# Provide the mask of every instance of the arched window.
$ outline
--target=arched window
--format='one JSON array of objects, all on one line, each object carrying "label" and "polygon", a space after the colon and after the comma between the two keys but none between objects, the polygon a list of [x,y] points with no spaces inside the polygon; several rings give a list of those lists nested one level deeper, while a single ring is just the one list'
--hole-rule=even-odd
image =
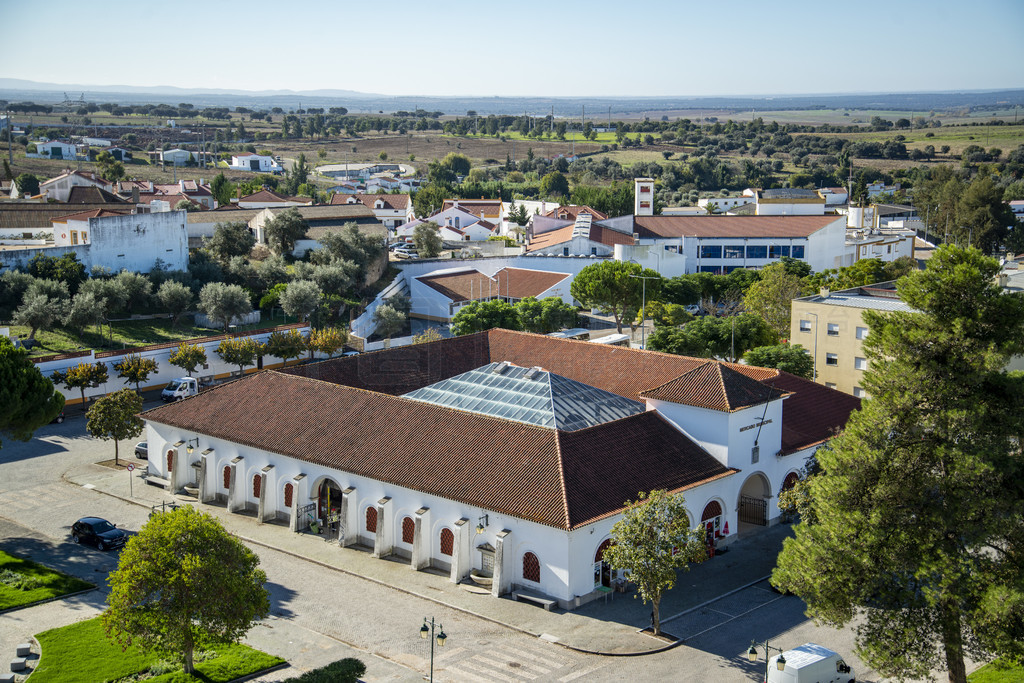
[{"label": "arched window", "polygon": [[286,483],[284,487],[284,506],[287,508],[291,508],[292,504],[292,499],[294,487],[291,483]]},{"label": "arched window", "polygon": [[225,466],[223,470],[223,487],[226,489],[230,488],[231,470],[230,466]]},{"label": "arched window", "polygon": [[376,533],[377,525],[377,510],[375,506],[371,506],[366,508],[365,525],[366,532]]},{"label": "arched window", "polygon": [[262,477],[258,474],[253,476],[253,496],[258,499],[261,493]]},{"label": "arched window", "polygon": [[175,454],[173,450],[169,450],[166,455],[167,466],[167,470],[168,476],[172,469]]},{"label": "arched window", "polygon": [[707,504],[702,515],[702,522],[705,522],[721,516],[722,512],[721,506],[719,502],[713,500]]},{"label": "arched window", "polygon": [[604,551],[612,545],[611,539],[605,539],[599,546],[596,552],[594,562],[603,562]]},{"label": "arched window", "polygon": [[540,565],[538,557],[533,552],[527,552],[523,558],[523,579],[529,581],[540,583]]},{"label": "arched window", "polygon": [[782,486],[782,490],[788,490],[792,488],[799,480],[799,475],[795,472],[790,472],[786,477],[784,481]]},{"label": "arched window", "polygon": [[706,505],[702,515],[701,522],[704,527],[709,538],[716,538],[720,536],[722,532],[722,509],[719,502],[713,500]]},{"label": "arched window", "polygon": [[449,528],[442,528],[440,535],[440,549],[442,554],[450,556],[453,556],[454,534]]},{"label": "arched window", "polygon": [[414,542],[415,528],[415,521],[409,516],[403,518],[402,525],[402,539],[403,543],[411,544]]}]

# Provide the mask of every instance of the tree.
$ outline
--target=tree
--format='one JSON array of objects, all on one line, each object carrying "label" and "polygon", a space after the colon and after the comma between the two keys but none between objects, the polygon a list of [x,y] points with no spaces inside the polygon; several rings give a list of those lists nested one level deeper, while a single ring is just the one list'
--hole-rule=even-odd
[{"label": "tree", "polygon": [[210,184],[211,193],[218,205],[222,206],[229,205],[231,197],[233,193],[233,187],[222,172],[213,178]]},{"label": "tree", "polygon": [[170,356],[168,360],[170,364],[185,370],[190,378],[197,367],[207,363],[207,356],[204,348],[196,344],[190,344],[187,342],[182,342],[174,352]]},{"label": "tree", "polygon": [[78,292],[80,287],[88,278],[85,265],[79,261],[77,255],[69,252],[59,257],[49,256],[38,252],[28,263],[28,273],[35,278],[55,281],[64,283],[67,287],[69,294],[74,294]]},{"label": "tree", "polygon": [[436,327],[429,327],[422,332],[413,336],[412,344],[416,344],[427,343],[437,341],[444,339],[444,336],[440,333]]},{"label": "tree", "polygon": [[440,235],[438,224],[432,221],[428,221],[417,224],[413,231],[413,241],[419,254],[426,258],[434,258],[439,254],[443,246],[443,240]]},{"label": "tree", "polygon": [[995,184],[991,176],[979,176],[966,187],[957,206],[956,219],[960,229],[958,237],[959,243],[976,246],[986,253],[993,253],[1004,241],[1010,228],[1017,222],[1009,205],[1003,201],[1003,188]]},{"label": "tree", "polygon": [[870,363],[862,381],[869,397],[851,416],[844,431],[816,455],[822,471],[808,483],[814,520],[796,525],[794,538],[787,539],[772,579],[775,586],[797,593],[807,604],[809,616],[829,625],[843,625],[857,618],[858,655],[886,677],[925,678],[933,668],[945,666],[950,683],[966,682],[964,656],[980,659],[1000,654],[1016,660],[1024,655],[1024,505],[1024,470],[1019,439],[1024,427],[1024,376],[1003,371],[1011,357],[1024,351],[1024,302],[1019,294],[1004,294],[995,279],[1000,265],[977,250],[942,245],[922,270],[898,281],[898,293],[913,312],[866,312],[863,316],[871,331],[863,346]]},{"label": "tree", "polygon": [[576,309],[566,303],[559,297],[548,297],[540,301],[533,297],[528,297],[517,302],[514,306],[522,330],[535,333],[544,334],[575,326],[577,319]]},{"label": "tree", "polygon": [[145,382],[151,374],[157,371],[158,365],[156,361],[151,358],[144,358],[141,356],[133,353],[126,356],[119,362],[112,366],[118,372],[118,376],[124,379],[126,383],[130,382],[135,384],[136,390],[138,393],[140,383]]},{"label": "tree", "polygon": [[230,337],[220,342],[217,348],[216,352],[225,363],[239,366],[239,375],[244,374],[244,367],[255,363],[257,356],[261,354],[263,346],[250,337]]},{"label": "tree", "polygon": [[39,179],[34,175],[26,173],[22,173],[15,178],[14,182],[20,196],[31,196],[38,195],[40,188]]},{"label": "tree", "polygon": [[30,327],[29,339],[34,339],[38,330],[46,331],[52,328],[67,316],[68,302],[66,298],[54,298],[42,292],[33,292],[31,288],[26,294],[22,304],[15,312],[12,320],[14,324]]},{"label": "tree", "polygon": [[286,314],[296,316],[301,323],[319,306],[323,293],[317,283],[307,280],[297,280],[288,284],[286,288],[279,298],[279,303]]},{"label": "tree", "polygon": [[123,307],[126,313],[131,313],[134,308],[147,306],[152,293],[152,282],[145,276],[140,273],[123,270],[114,277],[115,286],[122,290],[124,297]]},{"label": "tree", "polygon": [[275,254],[282,255],[292,252],[298,239],[305,237],[309,227],[307,222],[295,208],[291,208],[280,213],[265,224],[264,229],[268,246]]},{"label": "tree", "polygon": [[65,370],[52,373],[51,378],[54,384],[62,384],[69,390],[77,388],[81,392],[83,412],[86,408],[85,389],[90,388],[95,388],[108,381],[108,372],[106,366],[99,362],[92,364],[82,362],[76,366],[70,367]]},{"label": "tree", "polygon": [[782,343],[777,345],[755,347],[746,352],[743,356],[744,362],[750,365],[759,367],[774,368],[808,379],[812,379],[814,360],[809,351],[799,344]]},{"label": "tree", "polygon": [[750,286],[744,298],[744,306],[746,310],[761,316],[776,333],[779,338],[785,337],[789,333],[791,318],[791,301],[801,295],[802,286],[799,278],[787,272],[785,263],[772,263],[761,270],[761,278]]},{"label": "tree", "polygon": [[678,569],[686,569],[689,562],[702,561],[706,556],[703,529],[691,529],[682,496],[672,496],[662,489],[646,495],[641,491],[637,500],[628,502],[620,520],[611,529],[612,544],[604,551],[604,559],[614,568],[628,571],[630,580],[637,585],[638,592],[645,604],[650,600],[653,610],[653,633],[660,635],[660,601],[664,592],[674,588]]},{"label": "tree", "polygon": [[203,237],[203,247],[224,266],[233,256],[247,256],[255,245],[256,239],[245,222],[228,222],[215,224],[213,237]]},{"label": "tree", "polygon": [[212,321],[222,323],[226,332],[233,319],[246,315],[251,312],[252,308],[248,293],[241,287],[237,285],[228,285],[221,283],[208,283],[201,289],[199,297],[199,307]]},{"label": "tree", "polygon": [[50,422],[60,413],[64,406],[64,397],[28,358],[28,352],[22,348],[16,348],[7,337],[0,336],[0,436],[21,441],[28,441],[36,429]]},{"label": "tree", "polygon": [[122,550],[117,569],[109,578],[110,592],[107,609],[101,617],[106,632],[124,646],[134,644],[147,649],[181,656],[185,674],[194,674],[193,650],[212,643],[234,642],[240,639],[256,621],[268,615],[270,606],[265,573],[258,568],[259,557],[225,530],[215,518],[190,506],[184,506],[172,511],[154,515]]},{"label": "tree", "polygon": [[[618,333],[621,333],[623,321],[633,319],[642,306],[642,298],[645,292],[648,300],[658,299],[661,286],[661,276],[651,269],[644,269],[639,264],[612,260],[607,260],[583,268],[573,281],[570,288],[571,295],[585,306],[610,311],[614,317]],[[640,276],[658,279],[652,280],[642,280],[638,277],[630,276]],[[646,281],[646,293],[643,285]]]},{"label": "tree", "polygon": [[101,177],[110,182],[116,182],[124,178],[125,174],[125,169],[122,162],[114,158],[112,154],[108,151],[104,150],[97,155],[96,160]]},{"label": "tree", "polygon": [[403,312],[388,304],[382,304],[375,309],[372,318],[377,333],[389,341],[392,335],[401,330],[405,324],[407,317]]},{"label": "tree", "polygon": [[521,226],[525,226],[529,219],[529,215],[524,204],[516,204],[514,198],[510,206],[508,217],[509,222]]},{"label": "tree", "polygon": [[682,355],[712,358],[723,358],[734,362],[748,350],[756,347],[774,344],[777,340],[775,333],[761,317],[751,313],[742,313],[736,316],[724,317],[703,316],[687,323],[682,328],[658,327],[648,338],[648,347],[652,350]]},{"label": "tree", "polygon": [[85,331],[90,324],[99,327],[106,318],[105,301],[96,297],[92,292],[83,291],[75,295],[64,319],[64,327]]},{"label": "tree", "polygon": [[163,307],[172,317],[172,327],[177,327],[181,317],[192,307],[194,299],[191,289],[179,282],[172,280],[168,280],[161,285],[157,293],[157,298]]},{"label": "tree", "polygon": [[316,351],[326,354],[329,360],[334,354],[344,347],[348,340],[348,335],[345,330],[333,327],[311,330],[307,343],[312,359],[312,353]]},{"label": "tree", "polygon": [[300,357],[307,350],[307,342],[305,337],[294,328],[286,332],[280,331],[273,331],[264,345],[264,350],[266,354],[281,358],[286,366],[289,359]]},{"label": "tree", "polygon": [[520,320],[516,310],[513,306],[500,299],[494,299],[485,302],[473,301],[461,307],[452,319],[451,328],[453,335],[458,336],[495,328],[502,328],[512,330],[520,330]]},{"label": "tree", "polygon": [[563,174],[557,171],[552,171],[544,176],[541,180],[539,191],[542,196],[558,196],[567,197],[569,194],[569,186],[568,181]]},{"label": "tree", "polygon": [[119,464],[119,441],[137,437],[141,434],[144,428],[144,422],[136,415],[142,411],[143,400],[138,393],[126,388],[107,395],[96,401],[87,411],[87,429],[92,437],[104,440],[113,440],[115,445],[115,466]]}]

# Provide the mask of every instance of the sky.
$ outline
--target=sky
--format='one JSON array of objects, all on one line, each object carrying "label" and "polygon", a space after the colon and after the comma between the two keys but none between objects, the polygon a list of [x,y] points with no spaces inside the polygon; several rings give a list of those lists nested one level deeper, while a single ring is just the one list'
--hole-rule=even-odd
[{"label": "sky", "polygon": [[455,2],[318,0],[178,1],[160,6],[147,2],[101,4],[72,0],[0,0],[0,76],[61,84],[157,86],[254,90],[342,89],[389,95],[456,96],[652,96],[779,95],[1024,88],[1024,0],[891,0],[885,3],[789,0],[671,1],[630,2],[537,0]]}]

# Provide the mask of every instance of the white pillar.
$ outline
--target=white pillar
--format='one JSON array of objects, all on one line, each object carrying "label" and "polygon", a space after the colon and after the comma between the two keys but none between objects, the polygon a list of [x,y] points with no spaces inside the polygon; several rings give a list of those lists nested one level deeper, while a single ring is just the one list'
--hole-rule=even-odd
[{"label": "white pillar", "polygon": [[245,510],[245,484],[240,479],[239,471],[242,470],[243,457],[240,456],[233,459],[229,466],[230,470],[229,487],[227,507],[228,511],[233,513]]},{"label": "white pillar", "polygon": [[212,467],[214,449],[205,449],[200,456],[200,466],[198,475],[199,481],[199,502],[205,504],[213,502],[216,498],[216,478],[211,483]]},{"label": "white pillar", "polygon": [[293,478],[291,482],[293,490],[289,515],[289,527],[290,531],[298,533],[300,524],[299,515],[299,508],[302,507],[300,501],[306,500],[303,495],[305,492],[305,474],[300,473]]},{"label": "white pillar", "polygon": [[504,551],[504,547],[507,536],[511,533],[510,530],[504,529],[497,533],[495,546],[493,580],[492,585],[492,597],[499,597],[509,592],[511,588],[512,578],[513,572],[511,567],[505,565],[512,565],[512,556],[507,557]]},{"label": "white pillar", "polygon": [[377,503],[377,521],[373,553],[371,557],[380,558],[386,557],[392,553],[393,547],[392,532],[391,534],[390,506],[387,504],[391,501],[391,497],[383,497]]},{"label": "white pillar", "polygon": [[424,507],[417,510],[415,514],[413,548],[412,552],[411,565],[414,570],[421,570],[430,566],[431,559],[429,531],[430,526],[429,521],[429,508]]},{"label": "white pillar", "polygon": [[276,517],[276,509],[271,505],[267,504],[269,484],[271,480],[270,475],[275,466],[268,465],[262,469],[258,475],[260,478],[260,494],[258,504],[257,519],[258,523],[263,523]]},{"label": "white pillar", "polygon": [[341,519],[339,531],[339,547],[345,547],[354,544],[358,541],[358,508],[355,487],[348,487],[342,491],[341,514]]},{"label": "white pillar", "polygon": [[469,523],[468,518],[462,518],[454,523],[455,528],[454,532],[453,551],[450,578],[451,582],[458,584],[469,576],[472,564],[471,559]]}]

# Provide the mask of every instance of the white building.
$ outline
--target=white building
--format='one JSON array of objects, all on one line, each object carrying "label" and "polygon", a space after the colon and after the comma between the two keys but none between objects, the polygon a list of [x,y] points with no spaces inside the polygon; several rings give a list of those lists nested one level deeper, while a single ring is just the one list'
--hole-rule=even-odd
[{"label": "white building", "polygon": [[[393,556],[417,570],[433,567],[446,571],[453,583],[470,579],[489,586],[493,597],[524,589],[570,609],[598,596],[615,574],[602,560],[614,524],[636,492],[663,489],[684,496],[692,526],[705,529],[710,541],[727,544],[738,533],[778,522],[777,492],[796,481],[805,458],[830,439],[860,401],[779,371],[498,330],[376,352],[278,371],[265,371],[145,413],[152,480],[173,490],[196,484],[201,503],[225,505],[229,511],[255,513],[255,523],[282,518],[297,532],[316,519],[329,526],[328,536],[342,546],[361,545],[380,558]],[[270,409],[270,401],[289,410]]]},{"label": "white building", "polygon": [[159,258],[169,270],[187,270],[189,261],[186,223],[187,211],[170,211],[159,213],[127,214],[121,212],[102,209],[75,214],[53,219],[55,249],[82,244],[90,247],[81,259],[87,268],[100,265],[116,273],[124,269],[145,273],[150,271]]},{"label": "white building", "polygon": [[171,164],[175,166],[183,166],[193,161],[198,161],[198,153],[178,148],[173,149],[163,150],[159,152],[160,161],[166,164]]},{"label": "white building", "polygon": [[755,213],[759,216],[819,216],[825,214],[826,198],[815,190],[792,188],[783,188],[779,189],[758,190],[755,195]]},{"label": "white building", "polygon": [[63,160],[73,160],[77,159],[78,146],[72,143],[55,140],[48,141],[43,140],[35,143],[37,151],[34,153],[26,153],[26,157],[43,158]]},{"label": "white building", "polygon": [[540,300],[550,297],[558,297],[571,306],[574,301],[568,289],[573,278],[567,273],[509,267],[502,268],[490,276],[474,268],[459,267],[438,270],[410,279],[411,317],[448,323],[462,307],[473,301],[484,301],[499,299],[513,304],[527,297],[534,297]]},{"label": "white building", "polygon": [[363,194],[357,193],[351,195],[339,194],[331,197],[331,204],[362,204],[371,209],[377,218],[389,231],[397,229],[401,225],[408,223],[415,219],[411,197],[407,194]]},{"label": "white building", "polygon": [[446,241],[481,241],[497,234],[497,225],[458,206],[453,206],[438,212],[427,218],[416,219],[397,227],[395,231],[398,238],[403,239],[411,239],[416,226],[425,222],[433,222],[439,226],[442,238]]},{"label": "white building", "polygon": [[109,192],[114,190],[112,184],[96,174],[87,172],[69,170],[58,176],[40,183],[40,193],[45,194],[47,199],[51,199],[58,202],[67,202],[71,188],[76,186],[97,187]]},{"label": "white building", "polygon": [[303,197],[289,197],[265,188],[257,192],[240,198],[234,203],[240,208],[246,209],[269,208],[283,208],[312,205],[313,201],[311,198]]},{"label": "white building", "polygon": [[232,155],[229,168],[236,170],[249,171],[256,173],[266,173],[279,174],[284,172],[284,167],[280,164],[271,156],[252,153],[243,153],[245,154]]},{"label": "white building", "polygon": [[585,212],[579,212],[574,219],[565,219],[536,216],[531,224],[525,252],[530,255],[543,255],[609,257],[613,255],[615,245],[624,244],[632,245],[634,241],[632,234],[608,228],[603,222],[596,221],[594,216]]}]

